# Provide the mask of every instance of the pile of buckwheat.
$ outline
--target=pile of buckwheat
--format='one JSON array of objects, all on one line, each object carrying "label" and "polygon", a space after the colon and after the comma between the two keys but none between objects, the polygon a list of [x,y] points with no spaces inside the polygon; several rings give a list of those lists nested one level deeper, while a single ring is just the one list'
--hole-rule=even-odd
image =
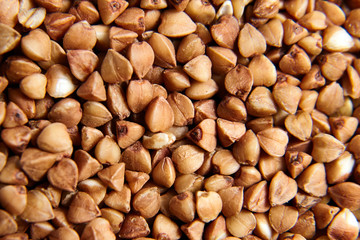
[{"label": "pile of buckwheat", "polygon": [[0,240],[109,240],[122,239],[259,240],[300,240],[305,239],[328,240],[358,240],[360,213],[360,20],[360,0],[83,0],[0,0]]}]

